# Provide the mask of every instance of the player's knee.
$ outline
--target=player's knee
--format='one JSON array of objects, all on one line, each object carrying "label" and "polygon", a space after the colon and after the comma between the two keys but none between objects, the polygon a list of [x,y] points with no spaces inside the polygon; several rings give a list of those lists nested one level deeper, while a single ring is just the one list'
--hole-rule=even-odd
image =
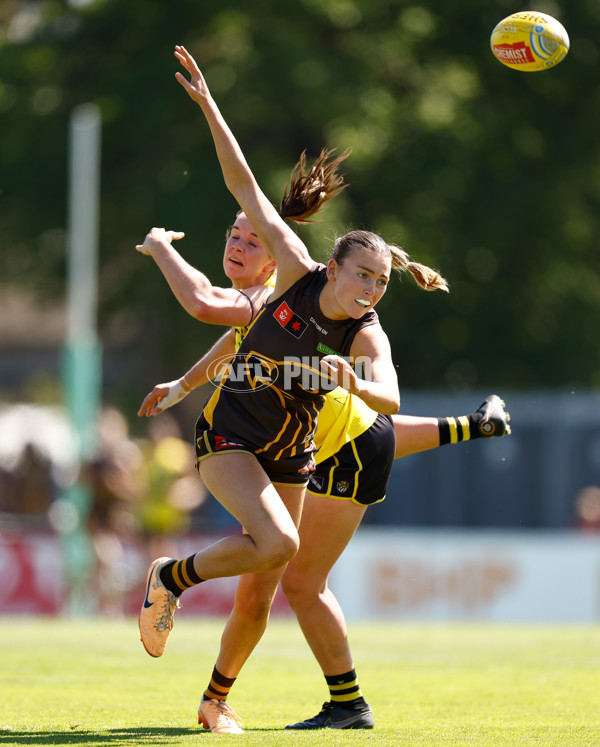
[{"label": "player's knee", "polygon": [[282,532],[270,545],[268,549],[266,561],[266,566],[268,570],[278,568],[290,561],[295,555],[299,548],[299,539],[297,533],[293,534],[289,534]]},{"label": "player's knee", "polygon": [[258,622],[268,619],[275,595],[276,590],[265,589],[258,586],[244,589],[244,593],[236,595],[235,606],[238,614],[246,619],[254,622]]},{"label": "player's knee", "polygon": [[290,606],[293,609],[309,604],[318,597],[323,587],[321,580],[314,580],[309,576],[294,572],[293,569],[288,568],[284,574],[281,581],[281,588]]}]

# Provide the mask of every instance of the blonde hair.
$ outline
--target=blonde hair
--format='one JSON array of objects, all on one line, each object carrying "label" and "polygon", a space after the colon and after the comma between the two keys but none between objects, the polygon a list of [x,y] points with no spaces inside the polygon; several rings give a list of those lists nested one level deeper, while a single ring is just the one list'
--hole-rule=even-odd
[{"label": "blonde hair", "polygon": [[373,232],[361,230],[355,230],[347,233],[336,241],[332,257],[340,266],[346,260],[353,251],[359,248],[374,252],[385,257],[390,257],[392,268],[400,273],[408,271],[420,287],[428,291],[441,290],[449,292],[449,286],[444,277],[437,271],[427,266],[412,261],[406,251],[393,244],[389,244],[382,238]]}]

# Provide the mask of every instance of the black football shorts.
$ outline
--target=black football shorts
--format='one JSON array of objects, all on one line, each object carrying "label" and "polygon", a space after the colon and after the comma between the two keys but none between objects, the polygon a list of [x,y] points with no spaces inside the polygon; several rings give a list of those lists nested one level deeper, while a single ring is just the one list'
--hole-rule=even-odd
[{"label": "black football shorts", "polygon": [[345,500],[349,500],[362,505],[370,505],[384,500],[395,453],[395,438],[391,416],[379,414],[369,429],[353,440],[343,445],[337,453],[318,465],[309,480],[307,491],[311,494]]}]

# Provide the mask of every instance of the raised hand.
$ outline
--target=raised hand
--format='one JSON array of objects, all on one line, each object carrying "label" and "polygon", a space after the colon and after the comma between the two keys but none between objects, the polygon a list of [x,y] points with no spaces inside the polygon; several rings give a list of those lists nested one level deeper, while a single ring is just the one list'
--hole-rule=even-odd
[{"label": "raised hand", "polygon": [[150,256],[152,256],[153,249],[161,245],[170,244],[175,240],[181,239],[186,235],[182,232],[172,231],[161,228],[153,227],[146,237],[143,243],[136,246],[136,250],[141,253]]},{"label": "raised hand", "polygon": [[181,72],[176,72],[175,76],[177,80],[196,103],[200,104],[208,98],[210,94],[207,85],[201,72],[195,60],[183,46],[176,45],[174,54],[184,68],[190,75],[189,81]]}]

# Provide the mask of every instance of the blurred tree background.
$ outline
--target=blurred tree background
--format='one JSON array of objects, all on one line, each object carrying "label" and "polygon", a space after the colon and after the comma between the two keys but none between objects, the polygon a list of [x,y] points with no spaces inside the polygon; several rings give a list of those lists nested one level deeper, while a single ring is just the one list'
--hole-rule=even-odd
[{"label": "blurred tree background", "polygon": [[263,188],[274,203],[280,199],[291,168],[304,148],[314,158],[322,146],[353,149],[344,169],[351,187],[328,208],[321,221],[301,230],[314,258],[326,259],[335,235],[356,227],[371,228],[406,249],[414,259],[438,268],[450,281],[451,295],[422,293],[411,280],[393,281],[378,309],[392,345],[402,387],[434,389],[576,387],[600,387],[600,142],[597,135],[600,105],[598,82],[600,5],[596,0],[540,1],[535,8],[558,17],[570,33],[571,51],[560,67],[538,74],[514,72],[496,61],[489,48],[490,31],[503,17],[523,8],[511,0],[435,0],[421,5],[409,0],[255,0],[251,3],[203,0],[70,0],[1,0],[0,17],[0,293],[17,290],[32,294],[41,310],[65,297],[68,127],[72,108],[90,100],[103,112],[102,150],[99,323],[105,354],[105,398],[132,414],[153,384],[181,375],[222,331],[198,324],[179,307],[154,263],[134,250],[153,224],[186,231],[179,252],[220,284],[227,282],[220,265],[225,231],[238,209],[225,188],[204,118],[175,80],[174,44],[183,43],[194,55]]}]

